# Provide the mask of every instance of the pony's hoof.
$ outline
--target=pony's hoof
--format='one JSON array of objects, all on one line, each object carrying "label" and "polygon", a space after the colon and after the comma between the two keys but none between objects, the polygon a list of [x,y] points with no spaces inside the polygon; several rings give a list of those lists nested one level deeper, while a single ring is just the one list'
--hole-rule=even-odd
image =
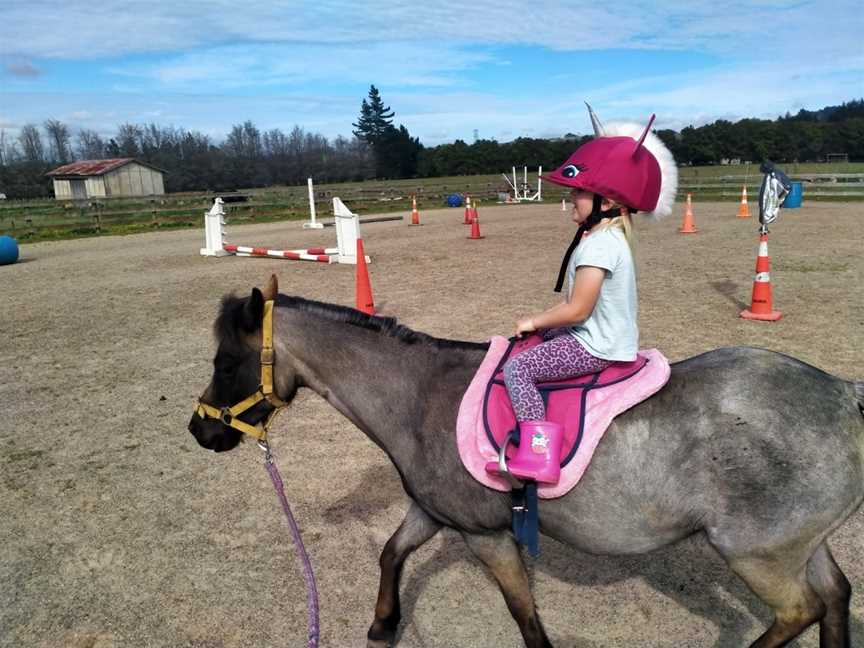
[{"label": "pony's hoof", "polygon": [[399,621],[399,614],[390,616],[387,620],[375,620],[367,633],[367,648],[391,648],[395,643],[397,629]]},{"label": "pony's hoof", "polygon": [[392,648],[392,641],[388,640],[377,640],[367,639],[367,648]]}]

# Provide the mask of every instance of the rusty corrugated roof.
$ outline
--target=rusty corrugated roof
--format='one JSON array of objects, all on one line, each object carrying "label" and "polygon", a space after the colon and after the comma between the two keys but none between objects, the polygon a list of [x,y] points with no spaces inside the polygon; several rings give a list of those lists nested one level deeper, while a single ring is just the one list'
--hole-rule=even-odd
[{"label": "rusty corrugated roof", "polygon": [[136,161],[132,158],[117,158],[113,159],[91,160],[78,161],[57,168],[47,173],[48,176],[72,175],[77,176],[95,176],[102,175],[108,172],[131,162]]}]

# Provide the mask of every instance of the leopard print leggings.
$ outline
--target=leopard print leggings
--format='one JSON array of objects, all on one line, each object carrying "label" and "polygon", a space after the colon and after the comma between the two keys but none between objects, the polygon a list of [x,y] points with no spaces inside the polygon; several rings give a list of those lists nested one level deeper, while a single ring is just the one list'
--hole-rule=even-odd
[{"label": "leopard print leggings", "polygon": [[540,382],[565,379],[603,370],[613,362],[592,356],[566,328],[543,330],[544,342],[508,360],[503,369],[506,387],[518,422],[545,420],[545,405],[536,384]]}]

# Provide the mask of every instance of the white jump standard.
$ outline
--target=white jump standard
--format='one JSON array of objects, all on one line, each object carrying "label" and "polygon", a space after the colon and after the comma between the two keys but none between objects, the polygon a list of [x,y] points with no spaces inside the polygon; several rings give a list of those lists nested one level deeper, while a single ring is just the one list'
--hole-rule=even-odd
[{"label": "white jump standard", "polygon": [[533,195],[528,183],[528,177],[527,166],[523,166],[523,179],[521,183],[517,182],[516,167],[512,166],[512,182],[505,173],[501,174],[513,192],[513,197],[507,202],[516,202],[535,201],[542,202],[542,182],[541,178],[542,172],[542,166],[538,167],[537,178],[537,190]]},{"label": "white jump standard", "polygon": [[[350,211],[338,197],[333,197],[333,205],[337,238],[337,246],[332,248],[317,247],[304,249],[278,250],[261,247],[254,247],[229,244],[225,241],[225,213],[222,199],[217,196],[211,209],[205,213],[205,247],[200,249],[200,255],[217,257],[230,255],[252,257],[263,257],[329,263],[356,264],[356,251],[359,234],[359,217]],[[371,261],[367,255],[366,262]]]}]

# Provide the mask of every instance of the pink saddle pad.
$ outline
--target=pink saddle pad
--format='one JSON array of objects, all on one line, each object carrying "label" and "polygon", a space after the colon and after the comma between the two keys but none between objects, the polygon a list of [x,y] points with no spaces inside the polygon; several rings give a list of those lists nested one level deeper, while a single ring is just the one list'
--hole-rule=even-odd
[{"label": "pink saddle pad", "polygon": [[[565,494],[578,483],[585,471],[601,438],[614,417],[657,392],[668,380],[671,371],[667,359],[656,349],[641,350],[633,362],[615,363],[604,371],[567,380],[544,383],[539,386],[547,408],[547,419],[563,424],[565,432],[560,481],[555,485],[539,484],[538,493],[541,498],[555,498]],[[543,341],[538,334],[511,344],[507,339],[495,336],[490,341],[490,348],[461,402],[457,422],[457,442],[462,462],[475,479],[495,490],[510,491],[510,486],[506,480],[485,470],[486,463],[497,460],[499,449],[508,432],[515,428],[516,420],[504,385],[501,369],[506,359]],[[509,446],[508,455],[515,453],[515,446]]]}]

